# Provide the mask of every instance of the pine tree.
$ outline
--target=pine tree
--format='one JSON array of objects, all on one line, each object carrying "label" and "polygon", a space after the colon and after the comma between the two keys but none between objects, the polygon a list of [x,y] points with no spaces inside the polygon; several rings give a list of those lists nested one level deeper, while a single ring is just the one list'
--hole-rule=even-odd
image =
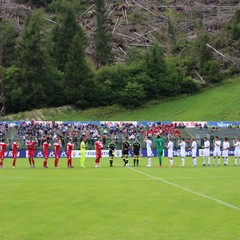
[{"label": "pine tree", "polygon": [[29,17],[26,22],[25,28],[20,39],[18,51],[19,55],[19,61],[16,66],[18,67],[20,72],[19,85],[21,88],[22,93],[21,100],[22,104],[19,108],[19,110],[28,110],[34,108],[38,108],[48,106],[48,102],[52,102],[51,98],[52,98],[51,94],[55,86],[53,82],[54,76],[55,75],[50,62],[48,54],[46,45],[47,45],[46,39],[47,39],[43,32],[43,21],[42,12],[40,11],[35,14],[30,16]]},{"label": "pine tree", "polygon": [[1,66],[8,67],[15,63],[16,53],[15,48],[17,35],[16,31],[14,27],[11,23],[10,21],[4,20],[0,25],[0,56],[2,63],[0,61]]},{"label": "pine tree", "polygon": [[86,40],[83,30],[80,28],[73,39],[69,52],[68,59],[66,66],[64,87],[64,91],[67,101],[71,104],[75,104],[80,107],[84,108],[88,106],[89,107],[93,104],[92,100],[94,95],[93,92],[95,87],[93,79],[93,74],[89,65],[87,61],[85,52]]},{"label": "pine tree", "polygon": [[97,26],[95,36],[96,57],[96,60],[97,68],[99,68],[104,65],[108,65],[112,63],[113,62],[112,53],[112,36],[110,30],[109,32],[109,27],[107,21],[105,5],[104,0],[96,0],[96,4],[97,22]]},{"label": "pine tree", "polygon": [[53,30],[53,38],[52,36],[53,43],[53,47],[52,52],[51,54],[55,61],[57,67],[60,71],[64,72],[65,70],[65,64],[66,64],[69,52],[70,46],[75,35],[78,29],[78,24],[73,10],[70,6],[66,5],[65,10],[62,14],[63,14],[62,18],[60,19],[56,26]]},{"label": "pine tree", "polygon": [[167,67],[164,56],[163,51],[161,47],[157,45],[155,45],[151,47],[149,51],[146,55],[145,62],[145,70],[147,74],[150,78],[149,82],[148,87],[151,93],[151,98],[158,95],[161,95],[161,92],[163,88],[164,90],[165,80],[167,76]]}]

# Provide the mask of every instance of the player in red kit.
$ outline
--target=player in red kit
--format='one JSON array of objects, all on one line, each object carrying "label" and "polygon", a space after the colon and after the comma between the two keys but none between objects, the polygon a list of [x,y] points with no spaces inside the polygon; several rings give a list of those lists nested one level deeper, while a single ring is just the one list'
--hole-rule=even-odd
[{"label": "player in red kit", "polygon": [[103,144],[101,141],[101,137],[99,136],[98,135],[98,139],[95,143],[96,158],[95,161],[95,167],[100,167],[100,160],[102,156],[102,152]]},{"label": "player in red kit", "polygon": [[34,142],[31,136],[30,139],[31,140],[26,141],[26,144],[28,148],[28,153],[30,168],[35,168],[34,153],[34,149],[36,144],[35,140]]},{"label": "player in red kit", "polygon": [[54,147],[55,153],[54,151],[55,159],[55,164],[54,164],[56,169],[57,168],[58,168],[59,157],[60,155],[61,141],[60,139],[56,139],[55,144],[54,142]]},{"label": "player in red kit", "polygon": [[48,168],[47,163],[49,151],[48,150],[49,146],[51,146],[51,145],[48,141],[50,140],[46,139],[43,144],[43,149],[44,159],[43,166],[44,168]]},{"label": "player in red kit", "polygon": [[0,150],[1,148],[0,153],[0,168],[4,168],[3,164],[5,151],[6,151],[6,148],[9,144],[9,142],[7,138],[7,142],[6,144],[3,138],[1,143],[0,141]]},{"label": "player in red kit", "polygon": [[67,142],[67,153],[68,163],[67,161],[68,168],[73,168],[72,163],[72,151],[74,147],[74,143],[73,145],[72,140],[70,137],[68,144]]},{"label": "player in red kit", "polygon": [[12,144],[12,152],[13,164],[13,168],[16,168],[16,164],[17,156],[18,152],[19,144],[17,140],[14,140]]}]

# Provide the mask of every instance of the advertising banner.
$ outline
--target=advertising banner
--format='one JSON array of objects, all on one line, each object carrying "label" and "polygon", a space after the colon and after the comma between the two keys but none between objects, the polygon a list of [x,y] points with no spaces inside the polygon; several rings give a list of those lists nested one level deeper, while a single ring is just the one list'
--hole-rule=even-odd
[{"label": "advertising banner", "polygon": [[[18,158],[28,158],[28,151],[24,150],[19,150],[18,153]],[[89,158],[94,158],[96,157],[95,150],[87,150],[86,153],[86,157]],[[72,158],[81,158],[81,151],[79,150],[73,150],[72,154]],[[44,157],[43,152],[42,150],[35,150],[34,157],[37,158],[42,158]],[[180,150],[176,148],[173,152],[173,156],[176,157],[180,157]],[[6,151],[4,155],[5,158],[12,158],[12,151]],[[61,149],[60,154],[60,158],[66,158],[67,156],[66,151]],[[109,157],[109,151],[107,150],[103,150],[102,153],[102,158]],[[115,153],[115,157],[121,157],[122,155],[122,150],[116,150]],[[141,157],[147,157],[147,152],[144,148],[141,153]],[[55,151],[51,150],[49,152],[49,158],[53,158],[55,157],[54,152]],[[197,154],[197,156],[203,156],[203,151],[202,149],[198,149]],[[234,156],[234,149],[232,148],[230,149],[229,150],[229,156]],[[157,150],[153,150],[152,153],[152,157],[157,157]],[[187,150],[186,153],[186,157],[192,155],[192,154],[191,150]],[[167,158],[168,154],[167,149],[165,149],[163,153],[163,157],[166,156]],[[134,155],[132,151],[129,152],[129,157],[133,157]],[[210,156],[213,156],[213,149],[210,149]]]}]

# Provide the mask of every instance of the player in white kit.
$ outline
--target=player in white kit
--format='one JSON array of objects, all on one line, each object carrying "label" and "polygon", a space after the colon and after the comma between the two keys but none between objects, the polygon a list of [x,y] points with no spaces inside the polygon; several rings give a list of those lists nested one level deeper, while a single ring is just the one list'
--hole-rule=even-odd
[{"label": "player in white kit", "polygon": [[204,140],[204,144],[203,149],[204,147],[203,154],[204,159],[203,166],[206,166],[206,160],[208,157],[208,166],[210,166],[210,143],[207,137],[205,137]]},{"label": "player in white kit", "polygon": [[173,161],[174,163],[173,158],[173,142],[171,141],[171,137],[168,138],[168,142],[167,146],[168,152],[169,166],[171,169],[173,166]]},{"label": "player in white kit", "polygon": [[184,140],[184,138],[180,138],[182,139],[179,141],[178,140],[178,144],[180,147],[180,156],[182,160],[182,164],[181,167],[184,167],[185,165],[185,159],[186,153],[185,148],[186,150],[186,144]]},{"label": "player in white kit", "polygon": [[192,138],[192,142],[191,146],[192,156],[193,167],[196,167],[197,163],[197,143],[195,139],[196,138]]},{"label": "player in white kit", "polygon": [[218,165],[220,165],[221,149],[221,142],[217,136],[214,138],[213,144],[214,143],[213,159],[213,167],[215,162],[216,157],[218,157]]},{"label": "player in white kit", "polygon": [[222,156],[224,160],[224,166],[227,166],[228,164],[228,151],[230,147],[230,143],[229,143],[227,138],[225,136],[222,146]]},{"label": "player in white kit", "polygon": [[152,144],[151,137],[149,136],[143,140],[146,142],[146,146],[147,152],[148,163],[147,167],[151,167],[152,165],[152,158],[151,158],[153,154],[152,155],[152,150],[151,148]]},{"label": "player in white kit", "polygon": [[237,166],[238,163],[240,158],[240,138],[237,138],[233,143],[233,144],[235,148],[234,154],[235,160],[234,159],[235,163],[234,161],[234,166]]}]

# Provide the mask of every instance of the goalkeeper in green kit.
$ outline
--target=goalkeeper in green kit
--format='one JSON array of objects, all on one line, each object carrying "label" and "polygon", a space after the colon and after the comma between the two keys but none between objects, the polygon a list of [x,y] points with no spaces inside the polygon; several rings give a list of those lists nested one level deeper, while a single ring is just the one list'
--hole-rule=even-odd
[{"label": "goalkeeper in green kit", "polygon": [[162,136],[160,135],[162,134],[157,134],[159,135],[155,135],[155,137],[153,139],[154,143],[155,141],[157,145],[157,153],[159,160],[159,167],[163,166],[162,165],[162,158],[164,147],[164,140]]}]

